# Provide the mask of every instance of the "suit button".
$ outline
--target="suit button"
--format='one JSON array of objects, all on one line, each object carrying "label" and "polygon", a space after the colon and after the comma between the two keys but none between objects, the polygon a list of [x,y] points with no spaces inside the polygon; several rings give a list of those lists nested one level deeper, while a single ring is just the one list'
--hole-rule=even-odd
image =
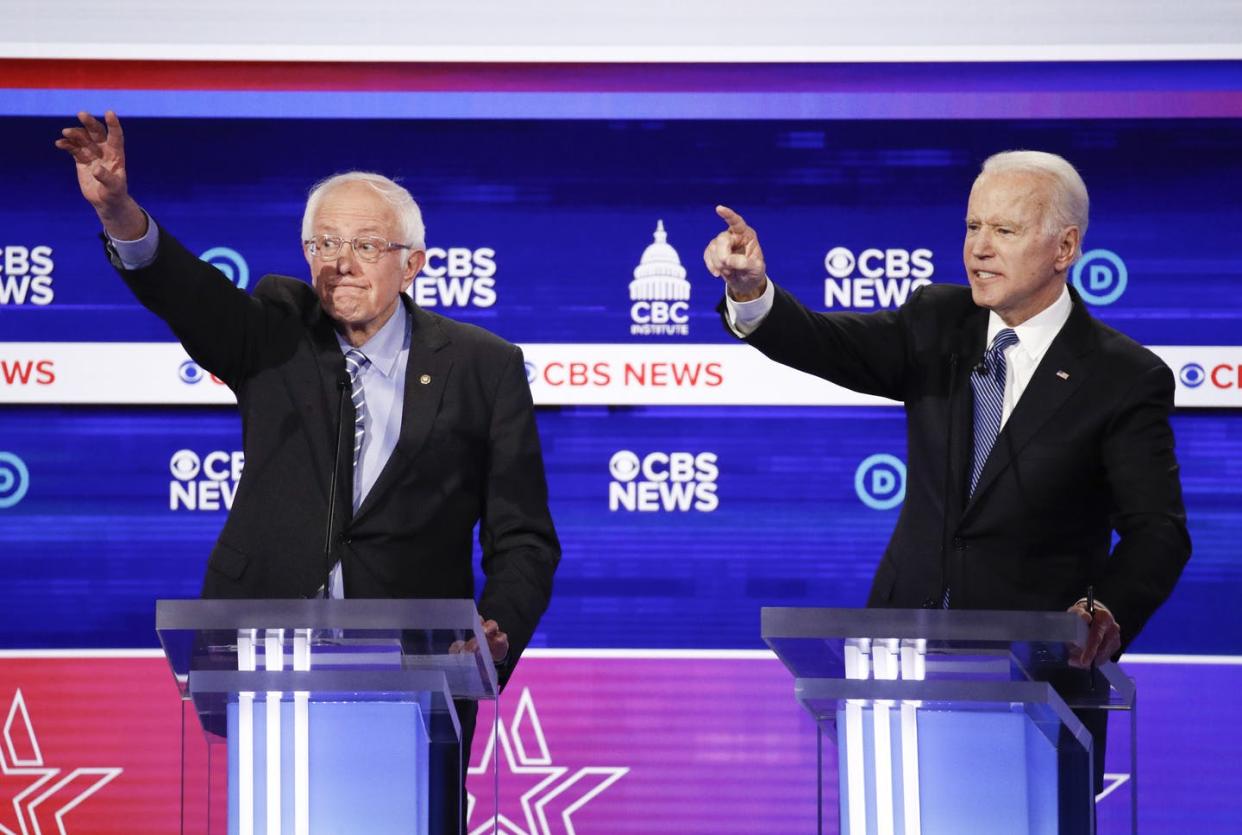
[{"label": "suit button", "polygon": [[345,544],[352,544],[352,537],[345,533],[341,533],[340,538],[341,542]]}]

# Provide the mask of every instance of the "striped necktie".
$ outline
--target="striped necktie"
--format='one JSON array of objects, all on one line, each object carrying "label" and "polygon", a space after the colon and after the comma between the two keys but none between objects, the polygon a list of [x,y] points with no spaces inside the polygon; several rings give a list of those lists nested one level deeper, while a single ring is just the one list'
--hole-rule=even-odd
[{"label": "striped necktie", "polygon": [[984,466],[1001,429],[1006,377],[1005,349],[1019,341],[1015,331],[1007,328],[998,332],[983,359],[983,373],[974,373],[970,376],[974,397],[973,420],[973,454],[970,487],[970,496],[974,493]]},{"label": "striped necktie", "polygon": [[[369,360],[361,351],[351,348],[345,355],[345,364],[351,380],[351,397],[355,410],[354,444],[353,451],[353,468],[354,484],[359,485],[358,476],[362,450],[365,437],[366,414],[367,412],[361,374],[362,370],[369,364]],[[355,489],[354,505],[356,510],[359,500]]]}]

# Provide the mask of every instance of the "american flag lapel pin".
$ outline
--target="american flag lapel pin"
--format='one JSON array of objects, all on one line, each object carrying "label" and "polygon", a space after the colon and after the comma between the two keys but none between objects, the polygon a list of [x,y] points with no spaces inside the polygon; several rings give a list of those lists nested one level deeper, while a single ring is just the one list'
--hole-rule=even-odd
[{"label": "american flag lapel pin", "polygon": [[1062,380],[1069,380],[1069,373],[1063,370],[1058,370],[1055,375]]}]

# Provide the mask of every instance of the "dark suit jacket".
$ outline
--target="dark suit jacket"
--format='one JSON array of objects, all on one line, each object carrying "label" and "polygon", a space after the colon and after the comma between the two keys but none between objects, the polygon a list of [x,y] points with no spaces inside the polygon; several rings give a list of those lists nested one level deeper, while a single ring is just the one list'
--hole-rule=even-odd
[{"label": "dark suit jacket", "polygon": [[[873,582],[868,605],[883,607],[938,607],[944,586],[951,586],[953,608],[1063,610],[1085,595],[1088,584],[1115,615],[1127,645],[1170,593],[1191,552],[1169,419],[1174,393],[1173,375],[1159,358],[1124,335],[1093,319],[1075,293],[1070,317],[1049,348],[997,440],[973,496],[967,499],[972,443],[972,390],[967,377],[984,352],[988,312],[973,304],[969,287],[932,284],[916,292],[900,310],[867,314],[811,312],[777,286],[773,310],[747,341],[775,360],[855,390],[904,402],[907,415],[907,484],[904,505]],[[1109,554],[1113,530],[1120,538]]]},{"label": "dark suit jacket", "polygon": [[[520,349],[484,330],[419,309],[403,294],[400,299],[414,317],[401,426],[395,450],[356,514],[352,514],[350,466],[353,432],[344,432],[333,555],[342,562],[347,596],[366,598],[473,598],[472,530],[478,522],[486,580],[478,603],[480,614],[495,619],[510,638],[510,656],[502,681],[525,647],[549,601],[560,549],[547,506],[547,491],[531,396]],[[267,275],[248,296],[161,229],[158,256],[152,266],[120,273],[140,301],[167,322],[192,357],[235,391],[242,417],[245,464],[231,511],[209,560],[202,592],[205,598],[311,597],[325,582],[324,540],[339,398],[338,380],[346,379],[342,350],[311,286],[297,279]],[[346,428],[353,427],[352,403],[346,396]]]}]

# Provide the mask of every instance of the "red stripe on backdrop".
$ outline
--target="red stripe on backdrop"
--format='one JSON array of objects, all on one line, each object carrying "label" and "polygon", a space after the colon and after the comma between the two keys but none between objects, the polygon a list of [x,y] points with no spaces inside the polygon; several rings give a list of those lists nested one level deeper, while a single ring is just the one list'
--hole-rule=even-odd
[{"label": "red stripe on backdrop", "polygon": [[720,89],[723,80],[732,79],[728,85],[753,84],[759,71],[753,68],[747,74],[732,68],[654,65],[393,63],[152,61],[0,59],[0,87],[26,89],[222,90],[241,91],[496,91],[500,92],[649,91]]}]

